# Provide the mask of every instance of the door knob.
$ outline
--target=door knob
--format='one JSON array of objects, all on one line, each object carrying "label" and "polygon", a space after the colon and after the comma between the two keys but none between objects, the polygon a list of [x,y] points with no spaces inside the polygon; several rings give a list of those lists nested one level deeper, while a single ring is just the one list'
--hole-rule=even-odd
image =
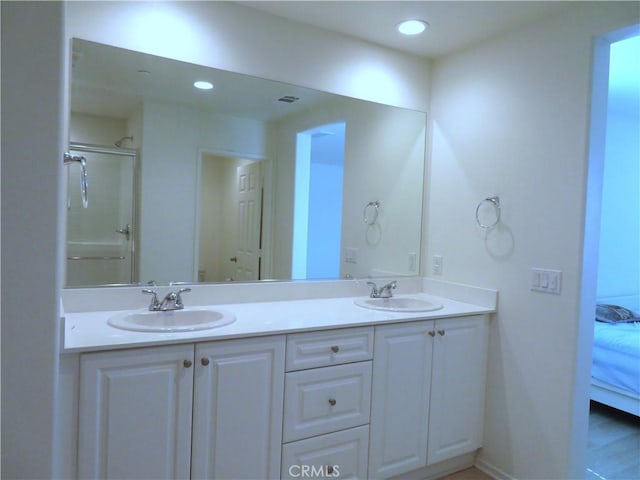
[{"label": "door knob", "polygon": [[229,260],[232,262],[237,263],[238,261],[238,260],[237,256],[233,256],[235,257],[231,257]]}]

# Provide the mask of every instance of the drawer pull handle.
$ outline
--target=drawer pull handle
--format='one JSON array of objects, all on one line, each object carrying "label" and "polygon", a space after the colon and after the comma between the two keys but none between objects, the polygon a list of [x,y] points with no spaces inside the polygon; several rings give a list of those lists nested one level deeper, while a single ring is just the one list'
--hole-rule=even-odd
[{"label": "drawer pull handle", "polygon": [[335,345],[333,346],[331,346],[331,351],[334,353],[338,353],[340,349],[339,350],[339,346]]},{"label": "drawer pull handle", "polygon": [[184,359],[183,364],[185,368],[190,368],[192,365],[192,361],[190,360],[185,360]]},{"label": "drawer pull handle", "polygon": [[336,401],[336,400],[332,398],[331,397],[328,401],[331,406],[335,406],[337,402]]},{"label": "drawer pull handle", "polygon": [[433,337],[435,336],[435,332],[434,331],[430,331],[428,332],[429,336]]},{"label": "drawer pull handle", "polygon": [[445,330],[438,330],[438,334],[441,336],[444,336],[445,334]]},{"label": "drawer pull handle", "polygon": [[201,358],[201,364],[204,366],[208,366],[210,362],[209,358],[205,357]]}]

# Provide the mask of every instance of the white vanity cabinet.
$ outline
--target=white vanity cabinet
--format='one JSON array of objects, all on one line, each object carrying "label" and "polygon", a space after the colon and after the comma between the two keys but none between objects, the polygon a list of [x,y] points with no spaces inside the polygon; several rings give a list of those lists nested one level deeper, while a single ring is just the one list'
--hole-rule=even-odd
[{"label": "white vanity cabinet", "polygon": [[80,362],[80,389],[78,478],[176,479],[199,478],[280,478],[282,408],[284,373],[284,336],[178,345],[82,354]]},{"label": "white vanity cabinet", "polygon": [[480,315],[382,326],[376,327],[373,375],[369,471],[370,478],[386,478],[424,467],[431,464],[473,451],[481,446],[486,378],[488,339],[488,316]]},{"label": "white vanity cabinet", "polygon": [[367,464],[371,392],[374,327],[366,327],[288,335],[287,343],[287,360],[286,365],[282,463],[281,472],[283,478],[317,477],[367,479]]}]

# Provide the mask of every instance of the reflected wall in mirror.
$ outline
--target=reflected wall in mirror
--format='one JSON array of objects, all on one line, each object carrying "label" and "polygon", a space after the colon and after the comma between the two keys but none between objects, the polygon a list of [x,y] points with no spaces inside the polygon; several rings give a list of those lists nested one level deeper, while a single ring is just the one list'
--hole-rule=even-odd
[{"label": "reflected wall in mirror", "polygon": [[[83,212],[88,224],[102,225],[104,232],[73,239],[100,257],[99,244],[115,242],[120,250],[131,248],[133,283],[182,281],[191,282],[252,281],[270,279],[325,279],[417,275],[419,262],[425,147],[426,114],[180,62],[95,43],[73,39],[70,142],[137,152],[137,169],[132,193],[135,209],[128,237],[114,233],[122,222],[111,225],[97,204]],[[120,189],[98,170],[88,169],[90,188],[108,190]],[[68,287],[118,283],[119,280],[85,274],[78,283],[67,276]],[[212,82],[213,90],[197,90],[192,86],[197,79]],[[70,180],[69,195],[78,187]]]}]

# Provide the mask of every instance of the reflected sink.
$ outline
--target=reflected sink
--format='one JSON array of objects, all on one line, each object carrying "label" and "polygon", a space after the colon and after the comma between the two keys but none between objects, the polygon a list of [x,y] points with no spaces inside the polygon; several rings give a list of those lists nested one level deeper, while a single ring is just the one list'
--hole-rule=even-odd
[{"label": "reflected sink", "polygon": [[113,327],[126,330],[148,332],[180,332],[204,330],[221,327],[233,323],[236,319],[232,313],[221,310],[195,309],[185,309],[170,311],[158,311],[140,310],[132,312],[123,312],[108,318],[107,323]]},{"label": "reflected sink", "polygon": [[363,298],[355,300],[355,304],[361,307],[370,309],[397,312],[424,312],[437,310],[443,308],[442,304],[435,303],[422,299],[414,297],[393,297],[389,298]]}]

